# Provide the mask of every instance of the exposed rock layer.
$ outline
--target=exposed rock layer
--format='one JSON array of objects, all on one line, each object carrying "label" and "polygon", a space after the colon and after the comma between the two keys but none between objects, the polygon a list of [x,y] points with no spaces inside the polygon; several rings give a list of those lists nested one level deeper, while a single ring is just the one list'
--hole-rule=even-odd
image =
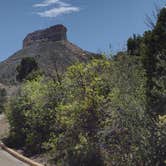
[{"label": "exposed rock layer", "polygon": [[49,28],[42,30],[36,31],[27,35],[23,42],[23,48],[26,48],[38,42],[43,42],[54,41],[58,41],[67,40],[67,34],[66,36],[67,28],[65,26],[61,25],[56,25],[54,26],[53,26]]}]

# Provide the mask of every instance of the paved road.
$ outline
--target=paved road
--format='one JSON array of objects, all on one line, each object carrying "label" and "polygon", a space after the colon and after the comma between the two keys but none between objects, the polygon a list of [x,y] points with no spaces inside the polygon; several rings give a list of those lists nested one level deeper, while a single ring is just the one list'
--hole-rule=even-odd
[{"label": "paved road", "polygon": [[29,166],[20,161],[16,159],[1,149],[0,150],[0,166]]}]

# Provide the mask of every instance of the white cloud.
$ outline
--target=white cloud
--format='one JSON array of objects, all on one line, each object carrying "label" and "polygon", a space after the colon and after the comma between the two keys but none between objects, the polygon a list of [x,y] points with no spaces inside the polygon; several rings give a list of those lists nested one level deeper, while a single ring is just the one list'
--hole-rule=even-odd
[{"label": "white cloud", "polygon": [[69,14],[73,12],[78,12],[79,10],[79,8],[78,7],[74,7],[71,6],[67,7],[63,7],[55,8],[48,10],[47,10],[43,12],[38,12],[37,14],[42,17],[46,17],[53,18],[54,16],[54,18],[60,15],[65,14]]},{"label": "white cloud", "polygon": [[35,4],[34,3],[33,7],[45,7],[49,6],[53,4],[56,4],[60,1],[58,0],[46,0],[41,3]]},{"label": "white cloud", "polygon": [[72,6],[70,4],[60,1],[58,1],[57,4],[62,7],[68,6]]},{"label": "white cloud", "polygon": [[60,0],[46,0],[40,3],[34,4],[33,7],[45,7],[50,6],[54,4],[56,4],[60,6],[70,6],[70,4],[63,2]]},{"label": "white cloud", "polygon": [[71,4],[66,3],[61,0],[44,0],[43,2],[36,4],[33,5],[33,7],[43,9],[45,7],[49,7],[49,6],[53,8],[49,9],[48,9],[44,11],[37,12],[38,15],[42,17],[47,17],[51,18],[55,17],[54,18],[60,15],[65,14],[69,14],[71,13],[80,11],[79,7],[72,6]]}]

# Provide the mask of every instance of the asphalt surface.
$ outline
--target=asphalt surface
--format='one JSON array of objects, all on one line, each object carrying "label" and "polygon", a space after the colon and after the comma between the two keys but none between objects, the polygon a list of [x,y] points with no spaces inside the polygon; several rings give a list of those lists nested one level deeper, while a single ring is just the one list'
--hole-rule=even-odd
[{"label": "asphalt surface", "polygon": [[1,149],[0,150],[0,166],[28,166],[28,165],[16,159],[12,156],[10,155],[6,152]]}]

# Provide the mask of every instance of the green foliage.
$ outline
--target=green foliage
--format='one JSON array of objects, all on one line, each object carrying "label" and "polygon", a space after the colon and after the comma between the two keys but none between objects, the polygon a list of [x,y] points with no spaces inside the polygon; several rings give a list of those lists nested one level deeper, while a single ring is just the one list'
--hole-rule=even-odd
[{"label": "green foliage", "polygon": [[165,165],[166,163],[166,156],[165,158],[166,154],[166,115],[162,115],[164,116],[159,116],[159,120],[156,125],[156,129],[157,128],[155,135],[157,139],[158,138],[155,146],[156,148],[156,155],[159,161],[157,162],[161,164],[161,165]]},{"label": "green foliage", "polygon": [[[147,96],[149,96],[149,98],[148,102],[150,106],[151,110],[155,105],[159,105],[161,101],[165,98],[165,93],[162,93],[165,91],[166,87],[165,81],[166,73],[165,69],[166,59],[166,47],[165,43],[166,39],[166,34],[165,30],[166,26],[165,21],[166,23],[165,17],[166,13],[166,9],[164,7],[160,12],[158,16],[158,19],[156,25],[153,30],[145,33],[144,37],[145,49],[143,57],[143,62],[145,66],[147,73],[148,80],[147,85]],[[160,113],[164,112],[162,111],[160,112],[159,110],[155,109],[155,112]]]},{"label": "green foliage", "polygon": [[51,152],[55,161],[61,165],[65,165],[68,164],[73,166],[76,165],[94,165],[102,165],[103,162],[100,153],[100,148],[98,142],[97,134],[100,127],[100,122],[104,116],[104,112],[102,106],[107,100],[107,96],[110,90],[108,84],[108,77],[107,73],[109,70],[110,62],[106,60],[95,60],[90,63],[86,65],[84,64],[78,64],[69,68],[62,83],[63,88],[65,93],[65,98],[63,102],[59,106],[57,112],[57,120],[61,129],[62,129],[61,133],[56,136],[54,134],[47,146],[51,148]]},{"label": "green foliage", "polygon": [[142,37],[139,35],[135,35],[134,33],[133,37],[130,37],[127,42],[127,51],[129,55],[138,55],[136,56],[140,55],[140,51],[141,47]]},{"label": "green foliage", "polygon": [[[146,83],[145,73],[137,57],[128,57],[123,55],[118,59],[109,61],[105,58],[92,61],[87,64],[77,64],[70,67],[63,77],[61,82],[48,81],[40,77],[25,82],[20,91],[19,95],[11,102],[8,113],[9,121],[11,125],[11,131],[16,139],[22,139],[23,146],[27,149],[29,153],[33,153],[42,152],[43,148],[47,149],[51,160],[58,165],[96,165],[100,166],[105,165],[109,165],[111,159],[114,164],[123,163],[125,157],[125,163],[135,161],[137,164],[141,158],[150,157],[150,141],[148,139],[150,136],[150,130],[147,128],[149,120],[145,113],[146,104],[145,89],[145,81]],[[113,143],[114,140],[120,140],[118,145]],[[115,131],[116,135],[111,136],[110,133]],[[112,148],[115,153],[108,154]],[[130,145],[126,146],[126,141],[128,141]],[[127,158],[125,151],[127,147]],[[149,148],[148,153],[145,149]],[[146,145],[142,144],[144,140]],[[116,131],[120,132],[117,135]],[[135,157],[130,158],[131,155]]]},{"label": "green foliage", "polygon": [[[11,128],[11,135],[23,144],[27,150],[28,153],[36,153],[41,152],[42,148],[41,144],[49,138],[49,134],[53,127],[52,125],[55,125],[55,111],[57,110],[53,110],[54,106],[59,98],[60,96],[55,97],[50,99],[54,100],[54,103],[50,100],[49,99],[53,92],[54,93],[55,93],[57,85],[50,81],[46,82],[42,77],[37,77],[37,78],[30,81],[27,81],[21,88],[19,93],[17,97],[12,100],[8,105],[7,113],[9,121]],[[14,138],[14,143],[18,144],[17,143]],[[57,96],[60,93],[58,92],[57,92]]]},{"label": "green foliage", "polygon": [[160,114],[164,112],[164,110],[158,109],[157,110],[157,105],[162,105],[164,98],[165,100],[166,78],[166,73],[165,69],[166,59],[166,30],[165,32],[166,24],[166,10],[164,7],[159,13],[157,19],[156,25],[154,27],[151,31],[146,31],[142,37],[133,35],[133,38],[129,38],[127,44],[128,55],[138,55],[142,58],[142,62],[146,71],[147,79],[146,87],[147,105],[147,109],[150,113],[154,115],[156,114]]},{"label": "green foliage", "polygon": [[[109,96],[110,99],[109,106],[106,110],[106,116],[102,123],[102,127],[100,131],[100,138],[103,156],[106,165],[139,165],[142,160],[142,165],[147,165],[151,162],[152,158],[151,147],[151,142],[149,139],[150,135],[151,137],[150,126],[151,121],[145,111],[146,109],[146,93],[145,89],[146,81],[145,73],[140,63],[139,58],[133,58],[121,57],[121,59],[112,64],[112,68],[109,82],[112,87]],[[147,162],[143,162],[145,157]]]},{"label": "green foliage", "polygon": [[18,75],[17,73],[16,79],[21,82],[22,81],[27,78],[27,77],[32,71],[36,71],[38,69],[38,65],[34,58],[32,57],[25,57],[27,58],[23,58],[20,64],[19,66],[18,64],[16,71],[17,69]]},{"label": "green foliage", "polygon": [[105,159],[105,161],[104,159],[106,165],[117,165],[122,166],[129,165],[133,166],[138,165],[150,165],[154,163],[153,156],[153,148],[151,145],[150,139],[151,135],[149,128],[149,122],[150,120],[148,116],[147,116],[143,113],[137,112],[136,110],[128,111],[124,111],[119,109],[118,111],[111,110],[110,113],[111,112],[107,118],[104,123],[104,128],[101,132],[100,134],[101,140],[101,144],[103,148],[103,155]]},{"label": "green foliage", "polygon": [[6,140],[9,145],[13,147],[13,146],[18,147],[22,147],[24,145],[25,139],[25,133],[24,131],[25,127],[25,122],[24,124],[25,118],[23,110],[29,107],[27,106],[29,105],[24,105],[25,102],[23,97],[18,95],[18,96],[11,98],[6,107],[5,112],[7,116],[8,120],[10,124],[10,135],[9,139]]}]

